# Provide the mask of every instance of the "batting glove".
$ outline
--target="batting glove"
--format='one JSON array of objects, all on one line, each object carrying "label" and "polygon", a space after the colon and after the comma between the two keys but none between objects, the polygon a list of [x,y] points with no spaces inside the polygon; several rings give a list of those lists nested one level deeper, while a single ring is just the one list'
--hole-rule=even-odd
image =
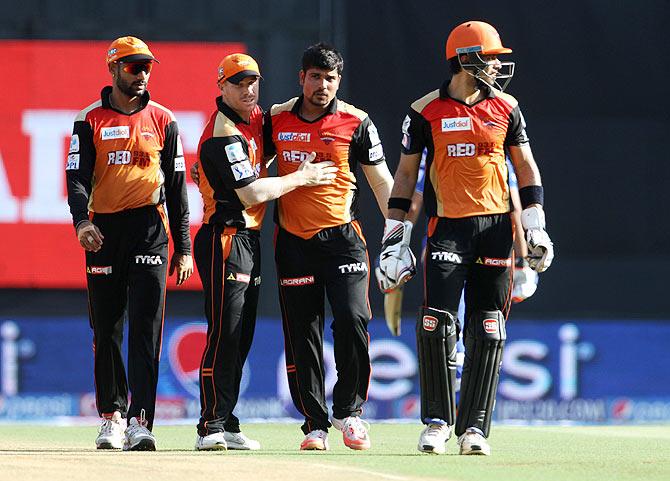
[{"label": "batting glove", "polygon": [[384,235],[382,241],[382,250],[379,257],[378,265],[375,270],[380,290],[386,293],[395,289],[406,282],[414,276],[416,272],[416,260],[409,246],[411,235],[412,223],[408,221],[402,222],[391,219],[386,219]]},{"label": "batting glove", "polygon": [[514,269],[513,280],[512,301],[515,303],[519,303],[532,296],[537,289],[538,283],[538,273],[531,269],[528,265],[526,259],[518,259],[522,262],[518,262]]},{"label": "batting glove", "polygon": [[554,253],[553,244],[545,229],[545,215],[543,210],[537,206],[533,206],[523,210],[521,214],[521,219],[522,225],[526,233],[526,238],[528,249],[528,254],[527,258],[530,268],[539,273],[543,272],[548,269],[552,262],[554,257]]}]

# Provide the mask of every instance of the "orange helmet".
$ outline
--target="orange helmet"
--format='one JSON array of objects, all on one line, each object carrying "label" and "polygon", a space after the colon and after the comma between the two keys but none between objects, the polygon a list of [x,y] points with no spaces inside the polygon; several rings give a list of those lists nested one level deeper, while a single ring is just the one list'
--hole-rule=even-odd
[{"label": "orange helmet", "polygon": [[454,28],[449,35],[446,44],[446,58],[451,59],[461,53],[464,54],[472,52],[476,52],[486,55],[491,55],[507,53],[511,53],[512,50],[503,46],[499,34],[493,26],[487,23],[480,21],[468,21]]}]

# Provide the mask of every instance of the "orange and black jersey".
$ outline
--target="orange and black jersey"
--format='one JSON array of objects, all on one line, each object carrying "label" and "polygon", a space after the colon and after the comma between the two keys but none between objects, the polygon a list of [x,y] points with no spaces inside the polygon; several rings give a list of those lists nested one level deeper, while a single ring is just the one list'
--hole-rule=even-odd
[{"label": "orange and black jersey", "polygon": [[76,117],[67,160],[66,171],[69,204],[75,226],[88,218],[89,213],[114,213],[150,205],[167,204],[168,216],[176,251],[183,254],[190,254],[189,217],[183,153],[176,120],[171,111],[151,100],[148,91],[142,96],[139,110],[129,115],[113,108],[109,100],[113,87],[105,87],[101,93],[101,98],[80,112]]},{"label": "orange and black jersey", "polygon": [[249,122],[244,121],[236,112],[223,102],[222,96],[216,99],[217,110],[213,112],[202,134],[198,150],[200,182],[199,187],[204,203],[204,214],[203,223],[216,224],[239,228],[260,229],[266,207],[265,202],[245,208],[234,190],[247,186],[259,178],[268,175],[263,160],[263,148],[262,135],[263,111],[257,106],[251,113]]},{"label": "orange and black jersey", "polygon": [[507,146],[519,146],[529,141],[525,131],[525,123],[516,99],[510,95],[490,88],[485,98],[470,106],[449,96],[447,91],[449,83],[445,82],[439,90],[435,90],[413,103],[403,123],[402,153],[417,154],[427,148],[424,200],[426,212],[429,217],[459,218],[472,216],[505,213],[511,210],[505,150]]},{"label": "orange and black jersey", "polygon": [[264,143],[267,155],[276,154],[278,174],[282,176],[296,171],[304,159],[312,152],[316,153],[316,161],[332,160],[338,169],[335,180],[329,185],[296,189],[284,195],[277,200],[276,220],[280,226],[292,234],[305,239],[310,238],[322,229],[345,224],[357,218],[358,210],[358,196],[356,171],[359,164],[374,165],[384,162],[384,153],[376,127],[365,112],[336,98],[331,102],[323,116],[313,121],[307,121],[298,114],[304,97],[300,96],[281,104],[273,105],[265,117],[264,130]]}]

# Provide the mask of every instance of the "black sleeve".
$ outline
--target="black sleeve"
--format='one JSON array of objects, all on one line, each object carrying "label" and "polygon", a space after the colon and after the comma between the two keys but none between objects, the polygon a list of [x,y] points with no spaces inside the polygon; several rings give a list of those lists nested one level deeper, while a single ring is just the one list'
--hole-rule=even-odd
[{"label": "black sleeve", "polygon": [[264,157],[271,157],[276,155],[276,149],[275,145],[273,141],[272,132],[272,121],[271,110],[265,113],[263,120],[263,153]]},{"label": "black sleeve", "polygon": [[369,117],[366,117],[357,128],[352,135],[350,154],[353,159],[363,165],[376,165],[385,161],[384,153],[381,141],[376,127]]},{"label": "black sleeve", "polygon": [[518,105],[509,113],[509,124],[504,144],[506,146],[519,146],[528,143],[529,139],[524,128],[526,127],[525,120]]},{"label": "black sleeve", "polygon": [[96,152],[93,140],[92,126],[86,121],[75,121],[66,166],[66,176],[68,196],[68,202],[75,227],[81,222],[88,219],[88,206],[89,198],[92,188],[92,181],[95,163]]},{"label": "black sleeve", "polygon": [[426,139],[430,135],[430,123],[420,114],[411,108],[403,121],[402,128],[402,141],[401,152],[404,154],[414,154],[423,152],[427,144]]},{"label": "black sleeve", "polygon": [[164,187],[170,228],[176,252],[182,254],[191,254],[191,244],[189,228],[189,214],[185,172],[185,161],[183,155],[183,149],[179,135],[176,121],[172,121],[165,127],[165,142],[161,154],[161,168],[165,178]]},{"label": "black sleeve", "polygon": [[200,154],[203,170],[211,186],[216,187],[221,185],[228,190],[238,189],[250,184],[257,179],[258,174],[250,162],[248,146],[246,139],[240,135],[220,137],[213,137],[202,143]]}]

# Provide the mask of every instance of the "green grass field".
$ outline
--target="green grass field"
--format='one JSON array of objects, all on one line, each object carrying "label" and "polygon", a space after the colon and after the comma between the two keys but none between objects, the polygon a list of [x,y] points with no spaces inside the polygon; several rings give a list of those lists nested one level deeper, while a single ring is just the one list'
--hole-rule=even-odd
[{"label": "green grass field", "polygon": [[319,481],[351,479],[370,480],[380,479],[399,480],[427,479],[493,481],[517,480],[530,481],[551,481],[670,480],[670,426],[542,427],[494,426],[490,440],[493,452],[491,457],[458,456],[455,439],[450,440],[446,455],[437,456],[418,453],[415,446],[421,426],[410,424],[373,424],[371,431],[373,450],[355,453],[342,445],[340,432],[330,430],[331,451],[325,452],[300,452],[297,448],[303,436],[296,424],[251,424],[245,426],[245,433],[261,441],[263,448],[260,452],[238,452],[201,453],[192,451],[195,433],[192,426],[155,426],[159,452],[153,453],[98,452],[93,449],[96,427],[39,427],[23,425],[0,425],[0,480],[29,481],[35,479],[61,480],[130,479],[190,481],[224,476],[228,479],[272,480],[315,479]]}]

